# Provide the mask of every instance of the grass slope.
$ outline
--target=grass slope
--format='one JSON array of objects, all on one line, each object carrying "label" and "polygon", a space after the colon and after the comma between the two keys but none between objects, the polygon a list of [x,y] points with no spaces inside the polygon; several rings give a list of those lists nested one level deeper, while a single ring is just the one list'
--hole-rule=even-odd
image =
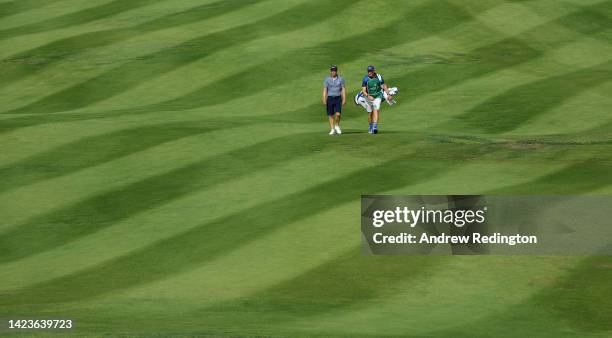
[{"label": "grass slope", "polygon": [[[278,0],[94,1],[0,1],[0,270],[0,318],[30,316],[76,318],[75,331],[31,335],[230,335],[311,336],[493,336],[598,337],[612,334],[612,259],[605,257],[364,257],[359,251],[359,198],[361,194],[611,194],[612,144],[609,92],[612,88],[612,1],[593,0],[467,1],[458,0],[368,1]],[[349,102],[344,112],[342,137],[329,137],[319,95],[327,67],[337,63],[353,95],[368,64],[375,64],[391,85],[400,87],[399,105],[382,109],[381,135],[368,136],[365,113]]]}]

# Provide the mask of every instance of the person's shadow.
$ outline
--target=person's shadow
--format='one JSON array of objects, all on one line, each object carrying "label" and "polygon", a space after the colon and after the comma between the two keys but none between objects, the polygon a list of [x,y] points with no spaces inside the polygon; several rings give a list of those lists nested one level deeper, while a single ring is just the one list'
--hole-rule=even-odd
[{"label": "person's shadow", "polygon": [[[364,134],[368,134],[368,131],[366,130],[356,130],[344,131],[343,129],[342,134],[343,135],[347,135]],[[397,131],[382,131],[380,129],[377,135],[384,134],[400,134],[403,132]]]}]

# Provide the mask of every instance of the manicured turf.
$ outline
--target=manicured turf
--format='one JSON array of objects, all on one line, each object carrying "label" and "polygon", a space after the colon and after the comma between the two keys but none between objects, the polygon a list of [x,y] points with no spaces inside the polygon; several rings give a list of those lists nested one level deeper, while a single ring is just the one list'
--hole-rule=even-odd
[{"label": "manicured turf", "polygon": [[[612,259],[604,257],[369,257],[359,254],[360,194],[612,194],[612,43],[612,0],[434,0],[390,1],[266,0],[46,0],[0,0],[0,318],[40,317],[76,319],[76,329],[69,332],[39,332],[34,335],[154,335],[311,336],[596,337],[612,335]],[[380,135],[368,135],[365,113],[351,102],[367,64],[375,64],[389,84],[401,88],[397,107],[383,106]],[[322,83],[330,64],[337,64],[349,87],[349,101],[343,113],[343,135],[330,137],[320,99]]]}]

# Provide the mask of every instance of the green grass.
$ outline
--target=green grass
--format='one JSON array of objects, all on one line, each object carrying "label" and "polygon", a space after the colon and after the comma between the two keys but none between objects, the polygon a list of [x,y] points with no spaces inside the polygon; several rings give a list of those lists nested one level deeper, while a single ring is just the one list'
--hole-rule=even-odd
[{"label": "green grass", "polygon": [[[359,254],[360,194],[612,194],[612,122],[608,113],[612,102],[612,1],[546,0],[514,1],[493,0],[333,1],[316,0],[54,1],[0,0],[0,311],[0,317],[69,317],[77,320],[75,331],[31,335],[126,336],[170,335],[307,336],[603,337],[612,335],[612,260],[608,257],[370,257]],[[368,136],[365,112],[351,103],[367,64],[375,64],[390,84],[401,88],[397,107],[383,106],[380,135]],[[321,84],[330,64],[338,64],[350,90],[343,118],[344,135],[330,138],[320,100]]]}]

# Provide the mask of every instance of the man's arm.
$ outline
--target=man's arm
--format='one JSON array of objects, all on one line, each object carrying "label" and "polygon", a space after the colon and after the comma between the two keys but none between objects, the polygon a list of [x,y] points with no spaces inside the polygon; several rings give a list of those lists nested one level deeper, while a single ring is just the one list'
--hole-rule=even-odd
[{"label": "man's arm", "polygon": [[367,89],[367,76],[363,78],[362,85],[362,92],[365,97],[369,100],[372,101],[373,99],[373,97],[368,94]]},{"label": "man's arm", "polygon": [[391,97],[389,94],[389,90],[387,85],[382,75],[378,75],[379,77],[380,83],[383,90],[385,94],[386,94]]},{"label": "man's arm", "polygon": [[374,98],[368,94],[367,89],[368,88],[364,86],[363,88],[362,86],[362,92],[367,99],[368,97],[368,100],[372,101]]},{"label": "man's arm", "polygon": [[327,95],[328,91],[327,87],[324,87],[323,90],[323,98],[322,100],[324,105],[328,104],[327,103]]},{"label": "man's arm", "polygon": [[342,106],[345,106],[346,102],[346,90],[344,86],[342,86],[341,97],[342,95]]},{"label": "man's arm", "polygon": [[388,95],[389,99],[392,99],[393,96],[389,94],[389,90],[387,85],[386,84],[382,84],[382,87],[385,93]]}]

